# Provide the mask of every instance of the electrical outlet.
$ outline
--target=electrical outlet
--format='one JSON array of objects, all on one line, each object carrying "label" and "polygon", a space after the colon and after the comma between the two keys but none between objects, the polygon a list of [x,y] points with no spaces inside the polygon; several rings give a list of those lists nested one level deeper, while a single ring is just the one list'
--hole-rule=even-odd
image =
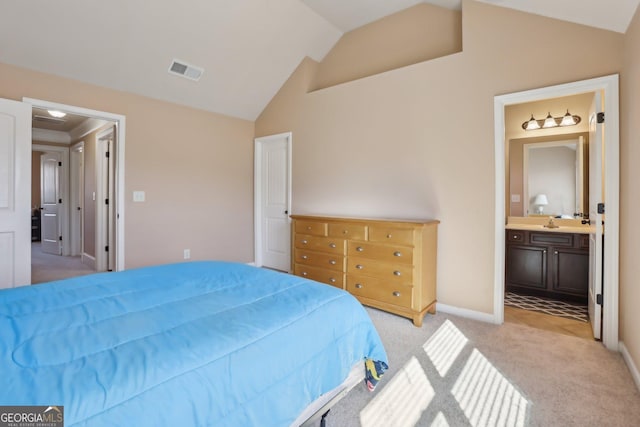
[{"label": "electrical outlet", "polygon": [[184,249],[184,259],[190,259],[190,249]]}]

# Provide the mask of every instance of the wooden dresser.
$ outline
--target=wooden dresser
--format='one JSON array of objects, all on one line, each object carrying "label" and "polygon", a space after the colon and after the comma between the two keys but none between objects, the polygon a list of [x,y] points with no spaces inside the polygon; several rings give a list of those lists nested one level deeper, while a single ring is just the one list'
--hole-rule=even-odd
[{"label": "wooden dresser", "polygon": [[412,319],[415,326],[421,326],[425,312],[435,313],[436,295],[436,265],[438,220],[418,221],[392,220],[378,220],[313,216],[292,215],[292,270],[294,274],[345,289],[358,298],[361,303]]}]

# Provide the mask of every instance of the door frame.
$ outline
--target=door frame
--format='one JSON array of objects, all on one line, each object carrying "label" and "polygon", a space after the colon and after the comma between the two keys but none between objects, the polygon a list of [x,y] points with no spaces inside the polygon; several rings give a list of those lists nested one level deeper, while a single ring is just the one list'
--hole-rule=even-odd
[{"label": "door frame", "polygon": [[505,229],[506,209],[505,205],[506,177],[505,106],[536,101],[552,98],[599,91],[604,93],[606,124],[604,128],[605,148],[605,173],[606,238],[604,239],[603,286],[606,290],[603,294],[603,307],[604,305],[602,342],[610,350],[619,351],[619,268],[618,263],[619,253],[619,79],[617,74],[536,89],[496,96],[494,98],[495,175],[495,190],[494,299],[493,322],[501,325],[504,321],[505,256]]},{"label": "door frame", "polygon": [[47,152],[57,153],[61,154],[62,160],[62,164],[59,177],[59,195],[63,202],[59,204],[58,217],[60,235],[64,237],[62,241],[61,255],[66,256],[71,254],[70,242],[67,236],[69,236],[69,223],[68,219],[69,207],[68,193],[67,190],[69,187],[69,147],[53,146],[31,143],[31,152],[37,151],[46,153]]},{"label": "door frame", "polygon": [[22,101],[34,107],[46,109],[53,109],[62,110],[74,114],[115,122],[116,132],[116,139],[118,142],[118,147],[116,157],[115,173],[116,177],[115,181],[116,217],[115,223],[116,227],[116,271],[120,271],[125,269],[125,162],[125,147],[126,117],[122,115],[75,106],[58,103],[32,98],[24,97]]},{"label": "door frame", "polygon": [[[69,210],[70,217],[69,221],[70,229],[69,240],[71,256],[81,256],[83,252],[83,231],[84,201],[84,197],[80,196],[84,194],[84,139],[72,145],[70,148],[69,160],[70,172],[69,186],[70,190],[69,199],[70,203]],[[74,214],[74,207],[79,209],[80,215]]]},{"label": "door frame", "polygon": [[[254,264],[259,267],[263,266],[262,251],[262,224],[263,220],[262,209],[262,202],[263,198],[262,189],[263,178],[262,157],[264,145],[285,138],[287,149],[287,200],[287,213],[291,215],[292,187],[292,132],[287,132],[278,134],[255,138],[254,143]],[[291,221],[290,216],[287,219],[289,224]]]}]

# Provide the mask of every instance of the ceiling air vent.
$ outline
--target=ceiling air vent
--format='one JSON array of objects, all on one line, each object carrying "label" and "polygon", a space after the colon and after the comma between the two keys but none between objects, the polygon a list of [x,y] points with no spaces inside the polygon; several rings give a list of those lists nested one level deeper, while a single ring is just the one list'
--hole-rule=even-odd
[{"label": "ceiling air vent", "polygon": [[173,74],[175,74],[195,81],[199,80],[204,71],[204,69],[189,64],[183,61],[178,60],[174,59],[168,71]]}]

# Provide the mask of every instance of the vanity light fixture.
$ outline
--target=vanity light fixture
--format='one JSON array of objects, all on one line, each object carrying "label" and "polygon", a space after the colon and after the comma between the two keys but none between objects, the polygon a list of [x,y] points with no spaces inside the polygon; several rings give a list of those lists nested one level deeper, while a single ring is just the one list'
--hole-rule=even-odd
[{"label": "vanity light fixture", "polygon": [[580,116],[576,115],[572,115],[568,109],[566,113],[563,117],[553,117],[549,112],[547,116],[544,120],[540,119],[535,119],[532,113],[530,119],[522,123],[522,128],[525,130],[547,129],[560,126],[570,126],[577,125],[581,120]]},{"label": "vanity light fixture", "polygon": [[57,118],[61,118],[67,115],[66,114],[66,113],[56,110],[47,110],[49,114],[53,117]]}]

